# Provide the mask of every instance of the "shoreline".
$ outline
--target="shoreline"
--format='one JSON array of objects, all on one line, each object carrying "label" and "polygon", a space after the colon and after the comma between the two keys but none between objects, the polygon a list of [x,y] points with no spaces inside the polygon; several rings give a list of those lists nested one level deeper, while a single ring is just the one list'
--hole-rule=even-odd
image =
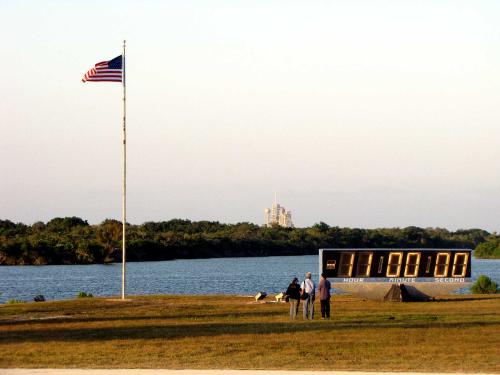
[{"label": "shoreline", "polygon": [[[137,260],[127,261],[127,264],[134,263],[152,263],[161,262],[184,261],[198,260],[219,259],[237,259],[258,258],[287,257],[313,256],[317,256],[317,253],[305,253],[303,254],[293,254],[271,255],[250,255],[244,256],[240,255],[232,256],[218,256],[208,257],[186,258],[177,258],[158,260]],[[116,261],[110,262],[82,263],[55,263],[37,264],[33,263],[17,264],[8,264],[0,263],[0,268],[5,267],[32,267],[55,266],[93,266],[97,265],[102,266],[122,265],[121,260]],[[473,252],[472,258],[475,260],[500,260],[500,257],[476,257]]]}]

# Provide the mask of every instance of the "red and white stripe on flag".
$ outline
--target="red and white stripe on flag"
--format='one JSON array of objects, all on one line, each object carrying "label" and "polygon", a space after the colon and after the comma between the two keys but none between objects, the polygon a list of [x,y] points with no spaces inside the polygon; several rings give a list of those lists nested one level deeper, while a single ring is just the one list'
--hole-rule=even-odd
[{"label": "red and white stripe on flag", "polygon": [[84,76],[82,79],[82,82],[88,82],[86,81],[97,82],[122,82],[123,71],[122,66],[122,56],[118,56],[118,57],[109,61],[105,61],[97,63],[94,68],[90,69]]}]

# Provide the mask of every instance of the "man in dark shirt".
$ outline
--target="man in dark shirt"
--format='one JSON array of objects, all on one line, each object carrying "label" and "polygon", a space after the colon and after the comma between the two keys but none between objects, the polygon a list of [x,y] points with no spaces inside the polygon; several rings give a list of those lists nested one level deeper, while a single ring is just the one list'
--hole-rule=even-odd
[{"label": "man in dark shirt", "polygon": [[321,309],[321,313],[322,319],[330,319],[330,300],[331,294],[330,296],[331,283],[327,279],[326,275],[321,273],[321,279],[318,286],[318,290],[320,299]]},{"label": "man in dark shirt", "polygon": [[298,306],[300,302],[300,287],[298,281],[299,280],[295,277],[292,281],[292,282],[288,287],[286,294],[288,296],[288,300],[290,304],[290,319],[294,320],[296,317],[298,309]]}]

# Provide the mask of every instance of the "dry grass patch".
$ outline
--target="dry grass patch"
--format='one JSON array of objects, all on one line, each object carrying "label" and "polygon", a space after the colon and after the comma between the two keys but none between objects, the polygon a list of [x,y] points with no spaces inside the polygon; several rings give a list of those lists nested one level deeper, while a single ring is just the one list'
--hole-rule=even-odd
[{"label": "dry grass patch", "polygon": [[480,298],[469,296],[447,297],[433,303],[385,303],[361,300],[343,296],[334,298],[332,305],[332,321],[288,321],[288,306],[284,304],[252,304],[250,298],[221,296],[150,296],[133,298],[131,302],[118,302],[97,298],[91,299],[1,306],[0,312],[0,367],[177,368],[232,368],[374,370],[408,371],[499,372],[500,344],[500,297],[496,296]]}]

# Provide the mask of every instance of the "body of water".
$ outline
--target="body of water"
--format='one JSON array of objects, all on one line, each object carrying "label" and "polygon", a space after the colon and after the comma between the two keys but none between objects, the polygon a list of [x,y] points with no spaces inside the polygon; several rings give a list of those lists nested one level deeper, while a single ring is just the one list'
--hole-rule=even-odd
[{"label": "body of water", "polygon": [[[294,276],[302,279],[307,271],[312,272],[314,279],[318,281],[318,256],[282,256],[278,257],[221,258],[131,263],[127,263],[127,295],[152,294],[216,294],[253,295],[260,291],[271,293],[277,293],[284,290]],[[80,290],[98,296],[115,296],[121,294],[121,264],[110,265],[64,265],[42,266],[0,266],[0,304],[12,298],[31,302],[34,296],[41,294],[48,300],[74,298]],[[473,259],[472,264],[473,276],[474,280],[481,274],[485,274],[500,284],[500,260]],[[460,293],[468,293],[466,289]]]}]

